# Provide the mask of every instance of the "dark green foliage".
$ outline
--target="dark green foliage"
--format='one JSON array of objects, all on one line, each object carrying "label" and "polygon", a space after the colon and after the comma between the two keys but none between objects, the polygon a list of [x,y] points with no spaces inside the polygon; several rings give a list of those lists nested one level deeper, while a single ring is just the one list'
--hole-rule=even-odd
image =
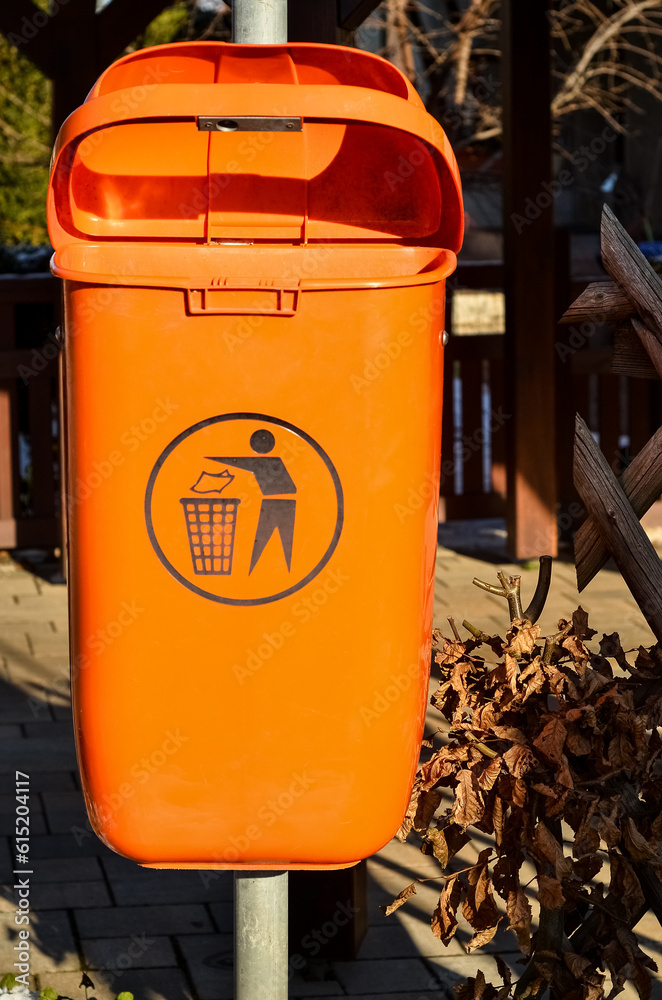
[{"label": "dark green foliage", "polygon": [[48,242],[46,227],[46,195],[51,144],[50,120],[51,102],[51,84],[18,49],[12,46],[0,34],[0,244],[28,243],[43,244]]}]

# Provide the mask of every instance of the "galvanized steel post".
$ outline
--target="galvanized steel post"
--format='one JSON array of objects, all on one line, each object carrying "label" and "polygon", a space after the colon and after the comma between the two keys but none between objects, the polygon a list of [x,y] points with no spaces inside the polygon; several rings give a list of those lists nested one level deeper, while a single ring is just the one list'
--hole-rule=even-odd
[{"label": "galvanized steel post", "polygon": [[281,44],[287,42],[287,0],[234,0],[232,12],[233,34],[233,41],[238,43],[261,44]]},{"label": "galvanized steel post", "polygon": [[[266,871],[237,872],[235,877],[235,1000],[288,1000],[288,872]],[[233,41],[238,43],[261,44],[277,44],[287,42],[287,0],[233,0]]]},{"label": "galvanized steel post", "polygon": [[288,1000],[288,872],[258,871],[235,872],[235,1000]]}]

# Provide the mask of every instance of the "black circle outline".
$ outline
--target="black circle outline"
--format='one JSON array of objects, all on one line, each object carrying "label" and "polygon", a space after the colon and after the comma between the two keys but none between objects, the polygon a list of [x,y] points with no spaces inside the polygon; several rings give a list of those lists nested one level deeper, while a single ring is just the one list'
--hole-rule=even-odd
[{"label": "black circle outline", "polygon": [[[159,456],[150,475],[145,496],[145,516],[147,531],[152,545],[160,561],[171,575],[185,587],[200,596],[215,602],[235,606],[252,606],[270,603],[291,595],[303,587],[318,575],[330,559],[338,544],[344,521],[344,496],[339,476],[329,456],[312,437],[292,423],[263,414],[238,412],[207,418],[193,425],[175,437]],[[314,569],[296,585],[274,595],[265,598],[243,599],[222,597],[210,593],[193,584],[170,563],[157,540],[152,521],[151,510],[153,491],[158,474],[165,461],[181,442],[202,428],[227,421],[239,419],[265,421],[292,431],[310,445],[322,459],[331,476],[336,493],[338,514],[332,539],[325,553]]]}]

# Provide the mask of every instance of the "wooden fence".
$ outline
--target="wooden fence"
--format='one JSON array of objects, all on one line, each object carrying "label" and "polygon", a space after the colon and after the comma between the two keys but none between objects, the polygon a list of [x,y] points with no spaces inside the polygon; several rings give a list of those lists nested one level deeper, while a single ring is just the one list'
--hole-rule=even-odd
[{"label": "wooden fence", "polygon": [[49,274],[0,275],[0,546],[4,548],[55,548],[61,540],[59,436],[58,350],[56,332],[60,319],[60,282]]}]

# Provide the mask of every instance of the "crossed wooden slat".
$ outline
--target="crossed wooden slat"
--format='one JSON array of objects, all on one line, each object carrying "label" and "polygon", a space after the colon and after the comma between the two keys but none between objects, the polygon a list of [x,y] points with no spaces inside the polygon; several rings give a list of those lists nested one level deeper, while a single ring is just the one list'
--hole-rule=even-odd
[{"label": "crossed wooden slat", "polygon": [[[590,582],[611,554],[657,639],[662,642],[662,563],[638,521],[662,492],[662,428],[654,435],[617,480],[581,417],[576,417],[574,482],[590,515],[575,535],[575,558],[579,591]],[[619,325],[612,369],[632,376],[662,378],[662,281],[625,231],[609,208],[604,206],[601,227],[601,244],[603,263],[612,280],[591,284],[567,311],[561,322],[617,321]]]}]

